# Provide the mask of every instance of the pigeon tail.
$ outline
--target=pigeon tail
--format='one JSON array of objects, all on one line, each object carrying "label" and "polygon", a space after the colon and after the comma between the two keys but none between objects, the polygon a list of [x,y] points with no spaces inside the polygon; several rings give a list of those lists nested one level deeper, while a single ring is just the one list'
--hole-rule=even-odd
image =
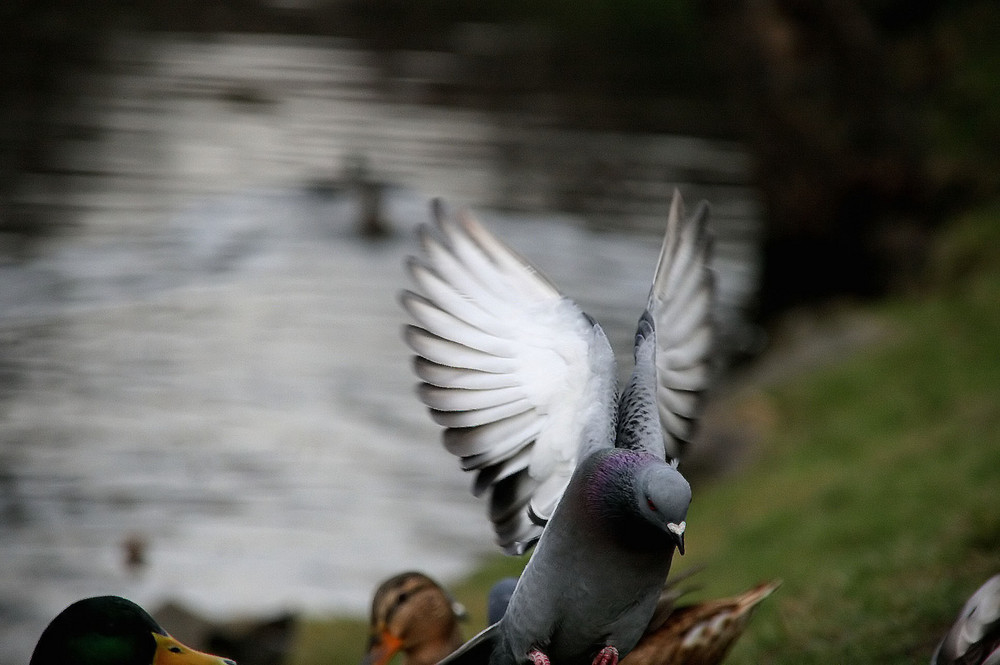
[{"label": "pigeon tail", "polygon": [[500,622],[493,624],[476,635],[448,656],[441,660],[437,665],[486,665],[490,660],[492,654],[500,637]]}]

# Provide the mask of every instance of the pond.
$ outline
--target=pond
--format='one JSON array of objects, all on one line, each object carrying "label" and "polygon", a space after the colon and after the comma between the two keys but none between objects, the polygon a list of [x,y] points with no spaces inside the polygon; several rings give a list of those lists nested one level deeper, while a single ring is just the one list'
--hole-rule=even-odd
[{"label": "pond", "polygon": [[[103,593],[123,594],[151,609],[171,598],[213,617],[287,610],[365,612],[372,589],[383,577],[410,567],[453,580],[494,549],[484,506],[468,494],[469,484],[414,395],[397,294],[407,283],[401,264],[434,196],[476,208],[487,225],[530,259],[604,325],[624,358],[649,285],[671,192],[678,185],[688,201],[710,199],[720,240],[716,259],[723,295],[720,315],[733,339],[741,337],[741,315],[756,287],[757,202],[747,182],[747,159],[737,146],[685,137],[588,134],[561,130],[546,119],[409,103],[425,82],[417,75],[389,95],[377,72],[377,56],[340,41],[288,37],[170,35],[122,39],[109,47],[109,68],[80,75],[80,94],[53,119],[67,128],[58,147],[59,172],[34,176],[21,198],[74,224],[0,265],[0,560],[0,664],[24,663],[47,620],[76,598]],[[365,182],[377,186],[387,235],[376,239],[358,233]]]}]

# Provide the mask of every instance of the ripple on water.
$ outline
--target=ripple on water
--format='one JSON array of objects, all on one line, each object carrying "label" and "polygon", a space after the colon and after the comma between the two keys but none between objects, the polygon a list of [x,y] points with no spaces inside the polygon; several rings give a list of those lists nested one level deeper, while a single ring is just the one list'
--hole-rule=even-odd
[{"label": "ripple on water", "polygon": [[[102,83],[86,110],[102,130],[62,146],[68,172],[107,174],[75,179],[54,204],[47,189],[37,202],[73,209],[80,223],[20,262],[0,265],[0,556],[0,665],[25,662],[41,627],[71,601],[90,594],[119,593],[150,607],[175,598],[210,616],[291,609],[364,612],[376,582],[402,568],[419,568],[447,580],[467,570],[481,552],[494,550],[484,507],[467,493],[470,481],[438,443],[439,433],[415,398],[395,295],[406,279],[400,261],[412,247],[412,227],[427,218],[427,194],[481,204],[494,202],[513,177],[495,164],[499,132],[495,120],[473,112],[382,104],[357,92],[368,62],[364,53],[314,42],[250,41],[229,38],[198,45],[166,39]],[[658,251],[659,237],[585,232],[575,218],[484,215],[491,226],[601,321],[618,349],[626,354]],[[303,187],[358,151],[371,156],[373,170],[410,185],[387,189],[386,212],[399,234],[376,244],[355,237],[358,206],[349,192]],[[271,81],[275,103],[251,112],[221,101],[212,88],[254,78],[253,61],[287,74]],[[690,140],[648,140],[683,161],[714,159],[726,179],[733,175],[732,150]],[[718,187],[720,219],[736,220],[754,207],[746,189]],[[621,146],[635,159],[643,137],[602,137],[600,146]],[[726,293],[752,291],[752,267]],[[128,547],[142,549],[142,566],[124,564]],[[661,218],[671,186],[664,185],[653,211]],[[656,170],[661,175],[684,171],[679,163]]]}]

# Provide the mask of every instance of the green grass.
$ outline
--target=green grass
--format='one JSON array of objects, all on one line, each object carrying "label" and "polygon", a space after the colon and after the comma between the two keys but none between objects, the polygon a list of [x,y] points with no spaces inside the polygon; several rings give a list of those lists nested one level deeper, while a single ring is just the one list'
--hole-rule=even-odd
[{"label": "green grass", "polygon": [[[924,663],[967,595],[1000,567],[1000,241],[1000,206],[992,206],[960,219],[941,242],[934,269],[942,284],[920,298],[881,304],[860,313],[878,319],[887,333],[881,341],[825,367],[806,372],[774,386],[728,397],[735,409],[763,410],[761,442],[750,463],[735,475],[696,484],[688,522],[687,556],[675,560],[675,570],[704,563],[695,598],[733,594],[763,579],[781,578],[785,584],[763,604],[727,663]],[[363,621],[315,621],[301,632],[292,665],[357,663],[365,642]],[[490,558],[479,572],[456,587],[456,596],[473,611],[468,633],[481,628],[485,591],[494,579],[517,570],[522,560]]]},{"label": "green grass", "polygon": [[[829,367],[804,375],[756,395],[770,412],[762,452],[742,475],[697,488],[689,519],[690,558],[707,563],[704,596],[731,593],[759,579],[782,578],[785,585],[764,605],[728,663],[908,663],[925,661],[968,593],[1000,568],[1000,273],[994,270],[1000,243],[978,242],[998,235],[1000,211],[995,207],[968,216],[949,231],[935,270],[949,277],[935,293],[920,299],[883,305],[867,314],[879,317],[889,332],[883,342]],[[973,255],[979,272],[956,271],[955,260],[967,266]]]}]

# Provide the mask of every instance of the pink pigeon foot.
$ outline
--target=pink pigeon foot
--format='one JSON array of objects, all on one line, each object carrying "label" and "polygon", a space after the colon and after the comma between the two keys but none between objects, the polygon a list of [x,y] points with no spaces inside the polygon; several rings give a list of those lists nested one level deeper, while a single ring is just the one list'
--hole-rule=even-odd
[{"label": "pink pigeon foot", "polygon": [[550,661],[549,657],[538,649],[532,649],[527,655],[534,665],[550,665]]},{"label": "pink pigeon foot", "polygon": [[604,647],[595,657],[593,661],[593,665],[617,665],[619,660],[619,651],[613,646],[608,645]]}]

